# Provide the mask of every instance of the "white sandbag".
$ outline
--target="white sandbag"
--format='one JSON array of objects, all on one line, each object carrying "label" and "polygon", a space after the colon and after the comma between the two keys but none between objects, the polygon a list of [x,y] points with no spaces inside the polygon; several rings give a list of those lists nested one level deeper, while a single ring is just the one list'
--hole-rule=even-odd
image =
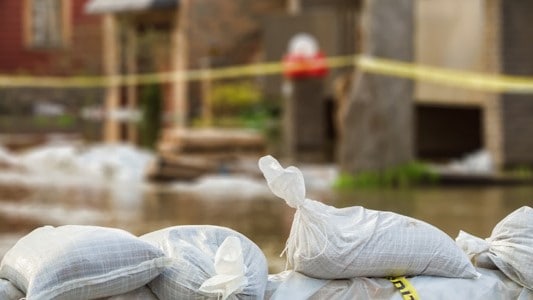
[{"label": "white sandbag", "polygon": [[332,280],[322,279],[318,279],[306,276],[298,272],[288,270],[278,274],[268,275],[268,281],[265,293],[265,299],[290,299],[294,300],[301,299],[308,299],[310,298],[330,283]]},{"label": "white sandbag", "polygon": [[24,297],[24,294],[18,289],[10,282],[9,281],[4,279],[0,279],[0,299],[5,300],[18,300]]},{"label": "white sandbag", "polygon": [[125,294],[115,296],[107,298],[107,300],[158,300],[158,299],[151,291],[148,287],[144,286],[142,287],[132,291]]},{"label": "white sandbag", "polygon": [[525,206],[514,211],[498,223],[494,228],[490,237],[486,239],[482,239],[461,231],[456,239],[457,243],[473,261],[477,265],[487,266],[491,263],[513,280],[518,283],[532,290],[533,290],[533,208]]},{"label": "white sandbag", "polygon": [[[378,299],[403,300],[401,292],[414,294],[412,299],[435,300],[461,299],[472,300],[494,300],[517,299],[530,300],[532,295],[529,290],[513,282],[498,270],[491,270],[479,268],[480,277],[476,279],[450,278],[431,276],[417,276],[406,279],[411,287],[399,290],[390,280],[383,278],[366,278],[362,277],[343,280],[322,280],[309,277],[299,273],[290,271],[270,276],[265,299],[270,300],[281,300],[285,299],[298,300],[308,299],[313,300],[331,299],[340,300],[371,300]],[[398,285],[398,280],[393,280]]]},{"label": "white sandbag", "polygon": [[173,259],[172,265],[166,268],[161,275],[148,284],[154,293],[160,300],[209,298],[216,299],[263,299],[268,273],[267,259],[257,245],[243,235],[228,228],[204,225],[206,226],[179,226],[167,228],[141,236],[142,239],[161,248],[167,256]]},{"label": "white sandbag", "polygon": [[312,277],[326,279],[338,279],[358,277],[379,277],[422,274],[449,277],[475,278],[477,273],[467,257],[448,235],[438,229],[422,221],[390,212],[385,212],[366,209],[358,206],[339,209],[305,198],[305,185],[301,171],[292,166],[285,169],[271,156],[265,156],[259,160],[259,165],[273,193],[286,201],[288,205],[297,209],[286,247],[288,263],[297,271]]},{"label": "white sandbag", "polygon": [[[418,276],[408,279],[415,288],[421,300],[422,299],[436,300],[459,299],[473,300],[510,299],[524,299],[533,300],[529,296],[522,298],[530,293],[527,289],[507,278],[507,276],[498,270],[493,270],[481,268],[476,268],[480,274],[480,277],[476,279],[439,278],[428,276]],[[395,298],[400,300],[400,297]]]},{"label": "white sandbag", "polygon": [[12,282],[15,286],[25,293],[28,300],[55,299],[93,299],[122,294],[133,290],[145,285],[161,273],[169,261],[161,250],[122,230],[116,229],[92,226],[67,225],[58,227],[47,226],[36,229],[18,241],[5,255],[0,266],[0,278],[5,278]]}]

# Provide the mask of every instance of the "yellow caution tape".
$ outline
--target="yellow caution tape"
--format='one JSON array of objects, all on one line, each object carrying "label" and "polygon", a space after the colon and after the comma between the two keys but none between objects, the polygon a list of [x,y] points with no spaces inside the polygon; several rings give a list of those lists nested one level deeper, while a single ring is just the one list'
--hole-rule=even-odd
[{"label": "yellow caution tape", "polygon": [[[133,85],[159,83],[167,83],[175,81],[184,80],[188,81],[209,79],[212,80],[254,76],[259,76],[279,74],[283,72],[283,65],[279,62],[262,63],[231,67],[208,69],[191,70],[184,72],[174,72],[112,76],[57,77],[12,76],[0,75],[0,87],[39,87],[62,88],[73,88],[106,87],[120,85]],[[354,66],[354,56],[341,56],[337,57],[331,57],[326,60],[329,67],[334,68],[350,66]]]},{"label": "yellow caution tape", "polygon": [[[455,70],[445,68],[425,66],[406,62],[377,58],[360,55],[328,57],[326,61],[329,68],[335,68],[356,66],[364,72],[409,79],[469,89],[473,89],[490,92],[529,93],[533,93],[533,77],[523,77]],[[11,76],[0,74],[0,87],[35,87],[58,88],[80,88],[103,87],[122,85],[137,85],[157,83],[168,83],[183,80],[188,81],[209,79],[213,80],[255,76],[261,76],[279,74],[283,72],[283,66],[281,62],[271,62],[221,68],[193,70],[182,72],[173,72],[145,74],[106,76],[60,77]]]},{"label": "yellow caution tape", "polygon": [[366,72],[398,77],[412,79],[419,81],[431,82],[443,85],[447,85],[456,87],[480,90],[490,92],[533,93],[533,77],[525,77],[480,73],[467,71],[463,71],[419,65],[411,63],[361,56],[357,58],[357,65],[359,69]]},{"label": "yellow caution tape", "polygon": [[394,286],[401,294],[403,299],[406,300],[419,300],[420,298],[418,295],[416,290],[412,285],[406,278],[402,276],[403,277],[391,277],[387,278],[388,280],[392,282]]}]

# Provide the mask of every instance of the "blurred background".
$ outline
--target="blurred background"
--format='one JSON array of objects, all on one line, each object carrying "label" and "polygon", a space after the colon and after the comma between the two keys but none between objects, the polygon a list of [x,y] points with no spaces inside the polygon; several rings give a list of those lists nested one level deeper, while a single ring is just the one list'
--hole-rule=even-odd
[{"label": "blurred background", "polygon": [[531,37],[533,3],[526,1],[478,0],[267,0],[0,0],[0,258],[23,235],[42,225],[85,224],[119,227],[138,235],[169,226],[184,224],[208,224],[228,226],[250,237],[268,255],[271,273],[283,270],[286,261],[279,257],[290,229],[294,211],[270,193],[257,167],[257,158],[269,153],[303,170],[309,197],[340,207],[359,205],[374,209],[394,211],[427,221],[455,238],[460,229],[485,238],[499,220],[520,206],[533,204],[533,43]]}]

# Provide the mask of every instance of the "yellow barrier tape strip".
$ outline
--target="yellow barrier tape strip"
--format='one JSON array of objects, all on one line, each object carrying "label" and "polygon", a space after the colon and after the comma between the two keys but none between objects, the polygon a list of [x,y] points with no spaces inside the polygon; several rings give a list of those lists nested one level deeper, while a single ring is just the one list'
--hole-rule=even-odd
[{"label": "yellow barrier tape strip", "polygon": [[[329,68],[336,68],[356,66],[364,72],[416,80],[422,82],[430,82],[438,84],[470,89],[492,92],[533,93],[533,77],[523,77],[481,73],[426,66],[411,63],[359,55],[330,57],[325,60]],[[121,85],[135,85],[157,83],[168,83],[183,80],[187,81],[209,79],[213,80],[255,76],[261,76],[279,74],[283,72],[283,65],[279,62],[272,62],[222,68],[193,70],[182,72],[172,72],[148,74],[122,75],[113,76],[59,77],[11,76],[0,75],[0,87],[32,87],[55,88],[78,88],[107,87]]]},{"label": "yellow barrier tape strip", "polygon": [[[259,76],[279,74],[283,72],[283,65],[279,62],[273,62],[271,63],[262,63],[231,67],[211,69],[206,69],[192,70],[184,72],[174,72],[147,74],[126,75],[105,77],[100,76],[74,77],[44,77],[22,76],[0,76],[0,87],[50,87],[54,88],[95,87],[104,87],[120,85],[131,85],[172,82],[176,80],[185,80],[190,81],[208,79],[214,80],[254,76]],[[327,63],[330,68],[335,68],[353,66],[355,62],[353,56],[340,56],[328,58]]]},{"label": "yellow barrier tape strip", "polygon": [[[157,83],[167,83],[175,81],[184,80],[190,81],[195,80],[209,79],[213,80],[264,75],[280,74],[283,70],[282,64],[278,62],[273,63],[264,63],[214,69],[208,69],[192,70],[184,72],[175,72],[114,76],[104,77],[106,76],[66,77],[44,77],[22,76],[5,76],[0,75],[0,87],[37,87],[60,88],[75,88],[106,87],[120,85],[133,85]],[[340,56],[331,60],[333,66],[337,67],[342,65],[347,66],[353,65],[353,58],[350,60],[339,61]]]},{"label": "yellow barrier tape strip", "polygon": [[424,82],[431,82],[439,84],[491,92],[531,93],[533,93],[533,77],[525,77],[480,73],[425,66],[404,62],[361,56],[357,58],[357,65],[362,71],[384,75],[406,78]]},{"label": "yellow barrier tape strip", "polygon": [[412,285],[405,277],[401,276],[402,277],[391,277],[387,278],[401,294],[403,299],[406,300],[419,300],[420,298],[418,295],[416,290]]}]

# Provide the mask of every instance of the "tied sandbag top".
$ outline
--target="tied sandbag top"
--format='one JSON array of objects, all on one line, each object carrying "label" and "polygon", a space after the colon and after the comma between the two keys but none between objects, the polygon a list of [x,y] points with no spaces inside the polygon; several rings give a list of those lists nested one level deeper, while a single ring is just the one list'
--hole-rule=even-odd
[{"label": "tied sandbag top", "polygon": [[271,191],[277,196],[285,200],[288,205],[294,208],[298,208],[303,205],[306,199],[305,197],[306,191],[303,175],[299,169],[293,166],[284,169],[275,158],[269,155],[259,159],[259,167],[263,174]]},{"label": "tied sandbag top", "polygon": [[205,293],[219,295],[222,300],[226,300],[232,293],[241,292],[248,282],[248,281],[245,275],[246,270],[241,243],[238,237],[232,236],[228,236],[220,246],[215,255],[214,266],[216,274],[202,283],[199,290]]},{"label": "tied sandbag top", "polygon": [[477,265],[483,267],[491,267],[495,266],[514,281],[533,291],[533,208],[524,206],[511,213],[499,222],[492,231],[490,237],[483,239],[461,231],[456,239],[456,242],[474,262]]}]

